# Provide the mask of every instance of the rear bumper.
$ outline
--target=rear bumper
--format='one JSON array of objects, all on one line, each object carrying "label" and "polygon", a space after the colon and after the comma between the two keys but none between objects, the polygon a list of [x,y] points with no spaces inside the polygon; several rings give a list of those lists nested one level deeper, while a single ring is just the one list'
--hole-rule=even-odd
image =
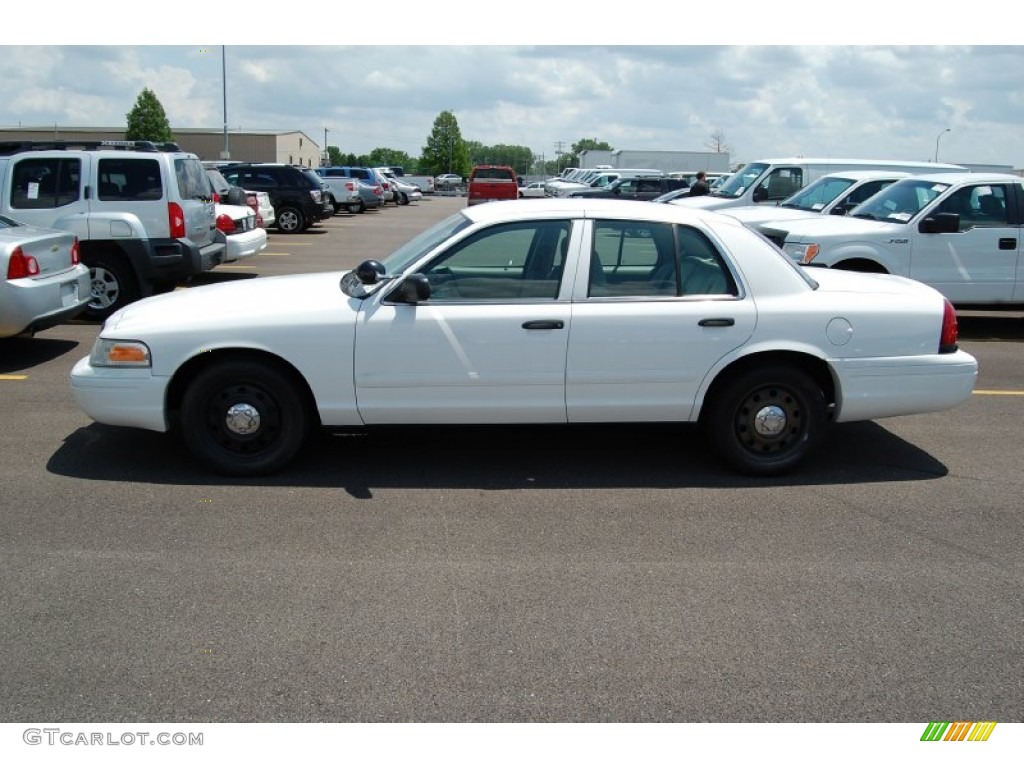
[{"label": "rear bumper", "polygon": [[838,384],[836,421],[844,422],[940,411],[954,407],[969,399],[977,379],[978,365],[974,357],[961,350],[954,353],[892,358],[873,358],[837,361],[832,363]]}]

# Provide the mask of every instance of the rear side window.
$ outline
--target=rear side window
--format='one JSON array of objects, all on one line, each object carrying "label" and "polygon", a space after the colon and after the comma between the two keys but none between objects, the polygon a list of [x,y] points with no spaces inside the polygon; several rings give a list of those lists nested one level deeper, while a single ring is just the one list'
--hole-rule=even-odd
[{"label": "rear side window", "polygon": [[98,185],[97,196],[99,200],[114,201],[159,200],[164,196],[159,163],[156,159],[106,158],[98,161]]},{"label": "rear side window", "polygon": [[12,185],[10,205],[14,209],[39,209],[56,208],[75,202],[80,198],[81,166],[80,160],[73,158],[32,158],[16,162],[12,171]]},{"label": "rear side window", "polygon": [[212,185],[200,162],[194,158],[178,158],[174,160],[175,173],[179,194],[182,199],[193,199],[206,200],[211,197]]}]

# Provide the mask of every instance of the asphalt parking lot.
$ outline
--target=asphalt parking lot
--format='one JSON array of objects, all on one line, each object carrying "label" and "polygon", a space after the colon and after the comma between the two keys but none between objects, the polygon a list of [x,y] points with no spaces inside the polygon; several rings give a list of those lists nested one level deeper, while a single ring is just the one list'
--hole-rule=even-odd
[{"label": "asphalt parking lot", "polygon": [[[981,362],[978,391],[966,405],[944,413],[838,426],[800,474],[773,480],[739,479],[708,458],[695,432],[675,427],[589,427],[582,429],[417,429],[319,438],[293,469],[262,480],[225,480],[198,469],[172,437],[93,424],[72,403],[66,376],[96,336],[97,327],[80,321],[0,344],[2,491],[0,526],[0,659],[0,719],[6,722],[925,722],[944,719],[1024,721],[1024,475],[1024,314],[963,313],[960,342]],[[198,282],[211,283],[352,266],[379,257],[466,201],[438,196],[407,207],[336,217],[300,236],[271,235],[267,251],[245,262],[218,268]]]}]

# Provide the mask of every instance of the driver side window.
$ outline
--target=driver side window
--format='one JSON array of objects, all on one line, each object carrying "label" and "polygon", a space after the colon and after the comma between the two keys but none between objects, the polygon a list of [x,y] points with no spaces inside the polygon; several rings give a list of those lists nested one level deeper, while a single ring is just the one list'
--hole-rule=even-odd
[{"label": "driver side window", "polygon": [[499,225],[478,232],[453,247],[436,259],[423,271],[431,286],[431,301],[478,301],[553,300],[557,297],[569,241],[571,222],[546,220]]}]

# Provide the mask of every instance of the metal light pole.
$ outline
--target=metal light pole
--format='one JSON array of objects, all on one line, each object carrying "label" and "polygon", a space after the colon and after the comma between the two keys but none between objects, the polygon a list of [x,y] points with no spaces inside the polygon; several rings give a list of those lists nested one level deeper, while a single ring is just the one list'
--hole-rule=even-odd
[{"label": "metal light pole", "polygon": [[935,151],[934,162],[938,163],[939,149],[939,142],[943,134],[952,130],[950,128],[946,128],[938,134],[936,140]]},{"label": "metal light pole", "polygon": [[328,130],[329,130],[326,126],[324,129],[324,148],[323,159],[322,164],[325,166],[330,165],[328,145]]},{"label": "metal light pole", "polygon": [[222,45],[222,82],[223,104],[223,120],[224,148],[221,154],[221,159],[226,160],[230,160],[230,156],[227,110],[226,85],[226,55],[225,48],[227,47]]}]

